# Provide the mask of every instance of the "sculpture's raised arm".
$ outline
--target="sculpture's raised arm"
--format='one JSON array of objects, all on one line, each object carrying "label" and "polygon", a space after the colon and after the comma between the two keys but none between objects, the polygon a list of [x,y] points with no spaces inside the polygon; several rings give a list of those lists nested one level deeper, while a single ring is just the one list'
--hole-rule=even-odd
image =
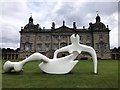
[{"label": "sculpture's raised arm", "polygon": [[58,53],[67,51],[68,53],[69,51],[69,50],[71,46],[72,45],[67,45],[69,46],[66,46],[56,50],[54,53],[54,58],[57,58]]},{"label": "sculpture's raised arm", "polygon": [[76,35],[74,33],[70,38],[72,44],[71,45],[66,46],[56,50],[54,53],[54,58],[57,58],[57,55],[58,53],[68,51],[66,52],[73,53],[71,52],[76,51],[74,48],[75,45],[72,45],[74,44],[78,44],[79,42],[79,35],[74,36]]},{"label": "sculpture's raised arm", "polygon": [[97,73],[97,56],[95,51],[92,47],[84,45],[80,45],[80,46],[82,50],[82,51],[87,52],[92,56],[94,68],[94,73]]}]

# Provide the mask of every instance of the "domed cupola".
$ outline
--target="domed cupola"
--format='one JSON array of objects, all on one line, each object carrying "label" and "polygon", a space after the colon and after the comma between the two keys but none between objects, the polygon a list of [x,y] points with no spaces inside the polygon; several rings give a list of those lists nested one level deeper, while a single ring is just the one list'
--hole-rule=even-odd
[{"label": "domed cupola", "polygon": [[100,18],[99,14],[97,14],[96,19],[96,23],[94,25],[94,29],[97,30],[102,30],[106,29],[106,28],[105,24],[101,22],[101,18]]},{"label": "domed cupola", "polygon": [[96,22],[92,24],[91,22],[89,28],[90,30],[92,28],[94,30],[107,30],[105,24],[101,22],[101,18],[98,13],[95,19],[96,19]]},{"label": "domed cupola", "polygon": [[35,25],[33,24],[33,20],[32,16],[30,16],[29,21],[29,23],[25,25],[24,29],[29,30],[34,29]]}]

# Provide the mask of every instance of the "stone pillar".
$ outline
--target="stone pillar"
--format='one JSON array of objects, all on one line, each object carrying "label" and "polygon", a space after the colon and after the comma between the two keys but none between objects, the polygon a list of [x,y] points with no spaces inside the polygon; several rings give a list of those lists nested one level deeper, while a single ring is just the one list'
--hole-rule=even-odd
[{"label": "stone pillar", "polygon": [[67,45],[69,45],[69,34],[67,37]]},{"label": "stone pillar", "polygon": [[4,54],[2,54],[2,59],[4,59]]},{"label": "stone pillar", "polygon": [[10,59],[12,59],[12,54],[8,54],[10,55]]},{"label": "stone pillar", "polygon": [[51,38],[51,42],[52,40],[51,45],[52,50],[54,50],[53,46],[55,46],[53,44],[54,38],[52,34]]},{"label": "stone pillar", "polygon": [[15,59],[17,59],[18,58],[16,53],[15,55]]},{"label": "stone pillar", "polygon": [[13,59],[13,54],[11,54],[11,59]]},{"label": "stone pillar", "polygon": [[14,59],[16,59],[16,54],[14,54]]},{"label": "stone pillar", "polygon": [[58,43],[59,45],[59,49],[60,47],[60,34],[59,36],[58,40],[59,39]]},{"label": "stone pillar", "polygon": [[8,61],[8,54],[6,54],[7,59]]},{"label": "stone pillar", "polygon": [[16,59],[14,57],[14,53],[13,55],[13,59]]},{"label": "stone pillar", "polygon": [[114,54],[115,56],[115,61],[116,59],[116,53]]}]

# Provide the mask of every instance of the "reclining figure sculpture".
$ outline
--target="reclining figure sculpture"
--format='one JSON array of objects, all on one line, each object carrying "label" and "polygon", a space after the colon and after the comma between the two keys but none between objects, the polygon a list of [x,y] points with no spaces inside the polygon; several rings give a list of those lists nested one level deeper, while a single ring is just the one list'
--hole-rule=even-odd
[{"label": "reclining figure sculpture", "polygon": [[[38,65],[40,69],[44,72],[51,74],[65,74],[70,72],[79,61],[77,60],[73,60],[83,51],[87,52],[91,54],[93,60],[94,72],[96,75],[97,71],[97,58],[95,50],[91,47],[89,46],[83,45],[79,43],[79,36],[78,34],[76,35],[74,34],[70,37],[71,41],[72,44],[61,48],[56,50],[54,53],[54,55],[53,59],[49,59],[49,58],[42,54],[37,52],[33,54],[27,58],[21,61],[17,62],[13,62],[9,61],[5,62],[4,66],[3,67],[4,71],[7,72],[11,72],[11,70],[13,70],[17,72],[20,72],[25,64],[31,61],[40,60],[42,60],[42,62]],[[64,57],[58,58],[57,59],[57,54],[61,52],[63,52],[66,51],[70,53],[71,54]]]}]

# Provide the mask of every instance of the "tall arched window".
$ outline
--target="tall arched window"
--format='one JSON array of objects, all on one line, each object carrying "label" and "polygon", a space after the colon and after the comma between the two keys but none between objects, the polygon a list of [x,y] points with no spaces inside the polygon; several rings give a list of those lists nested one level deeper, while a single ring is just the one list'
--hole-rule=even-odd
[{"label": "tall arched window", "polygon": [[99,48],[100,50],[104,50],[105,48],[105,43],[102,41],[100,41],[99,44]]},{"label": "tall arched window", "polygon": [[103,35],[101,33],[99,36],[99,40],[103,40]]},{"label": "tall arched window", "polygon": [[25,51],[30,51],[31,47],[31,44],[28,42],[26,42],[24,47],[25,49]]}]

